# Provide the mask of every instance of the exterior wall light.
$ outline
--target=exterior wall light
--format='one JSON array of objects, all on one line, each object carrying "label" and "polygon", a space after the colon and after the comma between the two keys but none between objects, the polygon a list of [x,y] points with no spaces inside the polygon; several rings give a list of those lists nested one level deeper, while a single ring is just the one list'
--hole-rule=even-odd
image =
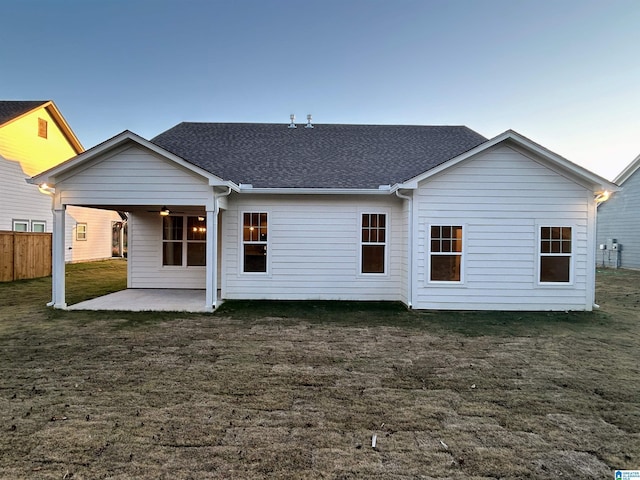
[{"label": "exterior wall light", "polygon": [[595,196],[595,201],[598,203],[602,203],[608,200],[610,196],[610,192],[605,190],[606,191],[604,191],[600,193]]},{"label": "exterior wall light", "polygon": [[161,216],[168,216],[170,214],[170,210],[165,206],[163,206],[159,212]]}]

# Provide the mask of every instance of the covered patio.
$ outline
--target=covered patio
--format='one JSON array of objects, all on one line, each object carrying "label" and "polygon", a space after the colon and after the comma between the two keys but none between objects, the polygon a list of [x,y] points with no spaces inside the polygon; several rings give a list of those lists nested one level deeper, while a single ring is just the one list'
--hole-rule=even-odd
[{"label": "covered patio", "polygon": [[[133,311],[137,312],[148,311],[163,311],[197,313],[203,313],[212,311],[206,304],[206,290],[202,289],[127,289],[68,306],[67,310],[122,311]],[[218,295],[217,307],[222,303]]]}]

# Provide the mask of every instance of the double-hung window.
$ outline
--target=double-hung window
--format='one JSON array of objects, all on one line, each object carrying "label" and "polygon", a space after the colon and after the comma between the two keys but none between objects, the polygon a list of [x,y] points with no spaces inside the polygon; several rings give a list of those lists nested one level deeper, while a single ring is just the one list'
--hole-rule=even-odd
[{"label": "double-hung window", "polygon": [[571,283],[572,246],[572,228],[567,226],[541,226],[540,231],[539,270],[539,279],[540,283]]},{"label": "double-hung window", "polygon": [[366,274],[385,274],[385,267],[387,232],[386,214],[380,213],[363,213],[361,219],[361,273]]},{"label": "double-hung window", "polygon": [[163,266],[206,266],[206,218],[203,216],[165,216],[163,219]]},{"label": "double-hung window", "polygon": [[429,281],[436,282],[461,282],[462,276],[461,266],[462,266],[463,243],[462,239],[463,227],[459,225],[433,225],[430,227],[429,258],[430,267],[429,274]]},{"label": "double-hung window", "polygon": [[85,223],[77,223],[76,226],[76,240],[79,241],[86,241],[87,239],[87,224]]},{"label": "double-hung window", "polygon": [[268,214],[265,212],[245,212],[243,215],[243,230],[242,234],[243,260],[243,271],[247,273],[267,273],[268,223]]}]

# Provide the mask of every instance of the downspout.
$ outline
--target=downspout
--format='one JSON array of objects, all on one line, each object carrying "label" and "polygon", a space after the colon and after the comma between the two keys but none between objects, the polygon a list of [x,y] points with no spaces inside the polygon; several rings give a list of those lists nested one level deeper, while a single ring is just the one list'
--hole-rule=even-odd
[{"label": "downspout", "polygon": [[407,304],[408,308],[412,309],[413,285],[413,200],[412,196],[405,195],[400,193],[399,189],[395,191],[397,197],[408,201],[408,235],[407,244],[408,254],[407,277]]}]

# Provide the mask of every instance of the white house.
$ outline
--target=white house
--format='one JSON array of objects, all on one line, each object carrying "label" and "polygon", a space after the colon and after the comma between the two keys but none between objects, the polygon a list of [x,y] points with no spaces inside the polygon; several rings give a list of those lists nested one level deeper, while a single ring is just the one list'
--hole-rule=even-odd
[{"label": "white house", "polygon": [[[52,101],[0,101],[0,206],[0,230],[31,232],[51,232],[53,227],[52,201],[47,191],[26,183],[25,178],[52,167],[84,151],[83,147],[56,106]],[[78,206],[70,206],[67,210],[65,250],[66,261],[70,262],[110,258],[112,254],[113,229],[122,224],[122,219],[116,211],[93,210]]]},{"label": "white house", "polygon": [[594,303],[596,203],[594,197],[617,186],[510,130],[490,140],[465,127],[445,126],[182,123],[148,141],[127,131],[31,179],[34,184],[47,183],[55,187],[53,306],[65,309],[64,278],[64,212],[70,205],[129,211],[128,288],[197,288],[206,290],[206,308],[215,309],[221,299],[303,299],[400,301],[415,309],[591,310]]}]

